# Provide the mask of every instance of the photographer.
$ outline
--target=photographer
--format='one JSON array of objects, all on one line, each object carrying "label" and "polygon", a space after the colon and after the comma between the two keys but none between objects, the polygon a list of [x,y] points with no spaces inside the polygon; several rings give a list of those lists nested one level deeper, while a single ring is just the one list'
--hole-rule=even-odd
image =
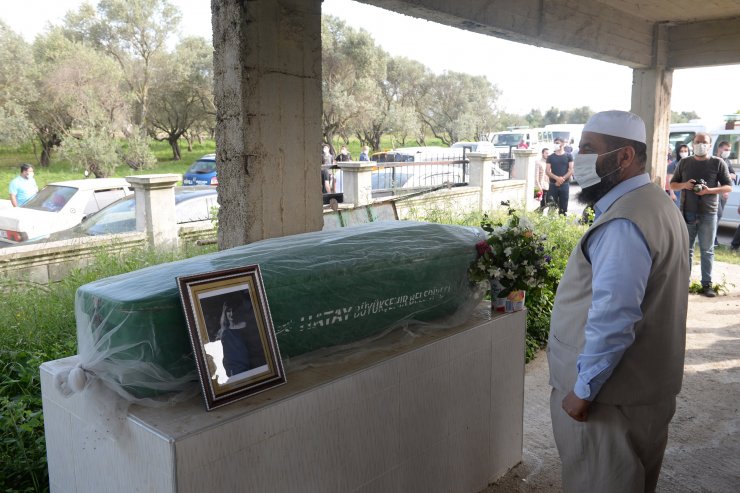
[{"label": "photographer", "polygon": [[707,133],[699,132],[695,135],[693,142],[694,156],[682,159],[678,164],[670,184],[671,190],[682,190],[680,208],[687,226],[689,238],[689,260],[691,264],[695,242],[698,236],[701,260],[701,281],[704,296],[713,297],[717,295],[712,286],[711,275],[714,253],[714,246],[718,217],[718,195],[732,190],[728,166],[721,158],[710,155],[711,139]]}]

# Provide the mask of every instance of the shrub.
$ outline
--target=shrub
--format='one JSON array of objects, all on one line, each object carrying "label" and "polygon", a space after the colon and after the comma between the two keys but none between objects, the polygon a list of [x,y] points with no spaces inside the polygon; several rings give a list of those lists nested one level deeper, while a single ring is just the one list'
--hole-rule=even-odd
[{"label": "shrub", "polygon": [[36,492],[49,490],[39,373],[41,363],[76,354],[76,332],[74,308],[74,296],[78,287],[94,280],[135,270],[143,267],[212,251],[215,247],[200,248],[187,245],[182,251],[164,253],[142,248],[128,251],[118,255],[100,254],[84,269],[75,270],[61,282],[46,286],[11,280],[0,284],[0,368],[0,492]]}]

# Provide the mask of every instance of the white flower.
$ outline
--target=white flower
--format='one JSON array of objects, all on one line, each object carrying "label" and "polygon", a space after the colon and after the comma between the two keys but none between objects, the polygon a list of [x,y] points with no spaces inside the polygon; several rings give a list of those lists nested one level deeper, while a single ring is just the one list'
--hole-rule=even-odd
[{"label": "white flower", "polygon": [[512,248],[510,247],[506,247],[504,250],[504,254],[508,257],[510,257],[512,252]]}]

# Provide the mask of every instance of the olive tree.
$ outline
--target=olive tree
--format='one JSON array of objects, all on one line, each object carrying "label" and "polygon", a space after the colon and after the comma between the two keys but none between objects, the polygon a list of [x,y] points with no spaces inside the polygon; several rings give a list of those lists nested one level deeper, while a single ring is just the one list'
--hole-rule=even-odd
[{"label": "olive tree", "polygon": [[30,45],[0,20],[0,77],[0,143],[7,145],[17,145],[30,140],[34,132],[32,123],[29,119],[26,110],[29,101],[36,99],[36,89],[33,83],[32,74],[33,57]]},{"label": "olive tree", "polygon": [[134,121],[138,126],[146,122],[150,99],[152,71],[156,58],[167,51],[166,43],[170,35],[176,32],[181,16],[179,9],[167,0],[100,0],[96,10],[89,4],[83,4],[78,11],[69,13],[65,18],[65,32],[71,39],[91,45],[111,56],[122,69],[126,83],[135,100]]},{"label": "olive tree", "polygon": [[151,104],[147,119],[152,137],[158,140],[166,140],[171,147],[174,160],[179,160],[181,156],[179,140],[185,133],[196,125],[213,118],[212,79],[212,62],[205,52],[209,52],[205,40],[197,38],[189,38],[180,42],[173,53],[160,56],[152,72]]}]

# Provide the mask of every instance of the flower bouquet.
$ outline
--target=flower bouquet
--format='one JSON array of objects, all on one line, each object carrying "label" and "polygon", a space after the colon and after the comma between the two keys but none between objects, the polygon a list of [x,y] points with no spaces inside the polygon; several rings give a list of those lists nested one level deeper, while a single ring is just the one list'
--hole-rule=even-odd
[{"label": "flower bouquet", "polygon": [[[521,216],[511,209],[505,221],[494,222],[485,214],[480,226],[487,234],[487,239],[476,244],[477,259],[471,263],[468,271],[469,277],[474,282],[487,281],[491,283],[492,291],[491,295],[492,303],[496,303],[496,298],[506,298],[513,303],[519,303],[514,308],[524,307],[524,294],[527,290],[534,291],[544,287],[549,278],[550,251],[545,246],[546,236],[537,234],[534,230],[531,221],[525,216]],[[505,304],[503,309],[500,301],[497,309],[505,310]]]}]

